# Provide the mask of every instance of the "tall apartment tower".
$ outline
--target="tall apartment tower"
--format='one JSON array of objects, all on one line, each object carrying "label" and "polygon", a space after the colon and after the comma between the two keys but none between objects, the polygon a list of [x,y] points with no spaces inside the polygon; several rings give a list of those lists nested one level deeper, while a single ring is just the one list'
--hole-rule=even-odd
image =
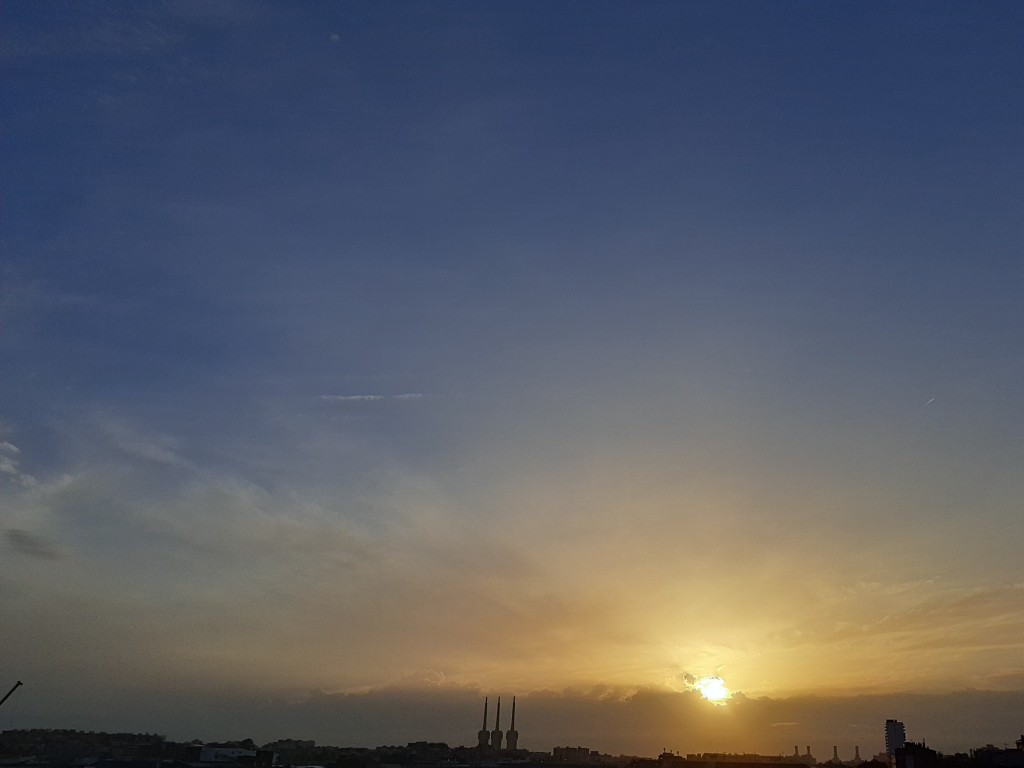
[{"label": "tall apartment tower", "polygon": [[514,695],[513,699],[511,721],[510,729],[506,733],[506,741],[508,751],[513,751],[517,749],[518,739],[518,733],[515,728],[516,699]]},{"label": "tall apartment tower", "polygon": [[497,751],[502,748],[502,742],[503,734],[500,728],[500,696],[497,703],[496,712],[495,727],[491,734],[491,748]]},{"label": "tall apartment tower", "polygon": [[480,731],[478,731],[478,749],[486,749],[489,744],[489,733],[487,729],[487,718],[488,700],[485,696],[485,702],[482,727]]},{"label": "tall apartment tower", "polygon": [[906,737],[905,726],[903,722],[895,719],[887,719],[885,725],[885,746],[886,752],[891,758],[895,756],[896,750],[904,747],[906,743]]}]

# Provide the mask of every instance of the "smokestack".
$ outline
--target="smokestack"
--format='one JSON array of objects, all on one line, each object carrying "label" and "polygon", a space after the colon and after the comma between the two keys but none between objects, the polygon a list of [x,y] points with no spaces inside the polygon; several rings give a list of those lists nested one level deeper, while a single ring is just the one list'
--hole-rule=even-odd
[{"label": "smokestack", "polygon": [[516,699],[514,695],[513,699],[510,731],[509,729],[506,733],[506,738],[507,750],[512,751],[516,750],[518,747],[518,733],[515,728]]},{"label": "smokestack", "polygon": [[837,763],[839,762],[839,760],[837,746],[833,746],[833,761]]},{"label": "smokestack", "polygon": [[861,759],[859,752],[859,746],[855,746],[855,753],[854,760],[859,762]]},{"label": "smokestack", "polygon": [[502,739],[503,735],[500,729],[500,698],[499,696],[496,708],[495,728],[491,733],[491,747],[495,750],[500,750],[502,746]]},{"label": "smokestack", "polygon": [[487,720],[488,700],[486,696],[483,717],[483,722],[481,730],[478,733],[478,749],[486,749],[489,744],[489,734],[487,730]]},{"label": "smokestack", "polygon": [[794,746],[794,757],[799,757],[799,753],[798,746]]}]

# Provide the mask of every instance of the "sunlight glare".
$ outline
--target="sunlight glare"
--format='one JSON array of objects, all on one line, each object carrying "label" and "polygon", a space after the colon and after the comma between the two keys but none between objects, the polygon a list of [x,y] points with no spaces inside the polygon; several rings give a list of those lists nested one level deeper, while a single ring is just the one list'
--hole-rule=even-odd
[{"label": "sunlight glare", "polygon": [[718,676],[709,676],[698,679],[693,687],[699,691],[704,698],[710,702],[717,705],[725,705],[727,700],[731,695],[722,678]]}]

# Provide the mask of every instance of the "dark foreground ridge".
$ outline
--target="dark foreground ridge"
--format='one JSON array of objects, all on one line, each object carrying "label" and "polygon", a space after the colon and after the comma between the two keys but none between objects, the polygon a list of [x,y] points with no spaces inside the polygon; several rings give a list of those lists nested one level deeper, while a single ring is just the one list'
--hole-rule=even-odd
[{"label": "dark foreground ridge", "polygon": [[382,746],[374,748],[319,746],[312,740],[284,739],[257,746],[251,739],[213,743],[168,741],[162,735],[100,732],[52,729],[19,729],[0,732],[0,768],[418,768],[456,768],[474,766],[492,768],[529,764],[576,768],[604,766],[623,768],[767,768],[794,768],[855,766],[859,768],[1024,768],[1024,734],[1013,749],[985,746],[946,756],[922,744],[908,742],[894,749],[892,757],[883,752],[870,760],[860,760],[858,750],[853,760],[841,761],[834,747],[831,760],[819,762],[809,752],[783,756],[711,753],[680,755],[667,752],[654,759],[629,755],[612,756],[582,747],[554,747],[550,753],[515,749],[496,750],[490,746],[452,747],[440,742],[417,741],[403,746]]}]

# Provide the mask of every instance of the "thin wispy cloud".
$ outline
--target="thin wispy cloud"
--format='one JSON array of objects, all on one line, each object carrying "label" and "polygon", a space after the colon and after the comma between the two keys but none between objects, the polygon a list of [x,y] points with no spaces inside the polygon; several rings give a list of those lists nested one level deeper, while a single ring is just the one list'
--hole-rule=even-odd
[{"label": "thin wispy cloud", "polygon": [[21,452],[19,448],[10,442],[2,441],[0,445],[0,472],[8,481],[24,487],[35,487],[38,483],[36,478],[20,469],[20,460]]},{"label": "thin wispy cloud", "polygon": [[370,394],[356,394],[354,395],[321,395],[320,399],[327,402],[359,402],[378,401],[386,399],[384,395]]},{"label": "thin wispy cloud", "polygon": [[60,557],[60,550],[58,546],[46,538],[22,529],[8,528],[5,532],[5,537],[11,550],[40,560],[54,560]]},{"label": "thin wispy cloud", "polygon": [[344,403],[347,402],[366,402],[390,400],[411,401],[426,399],[428,395],[424,393],[411,392],[392,395],[374,394],[326,395],[320,395],[319,399],[326,402]]},{"label": "thin wispy cloud", "polygon": [[192,464],[181,455],[178,440],[170,434],[146,433],[133,426],[126,420],[105,414],[99,414],[95,419],[102,434],[119,450],[131,457],[154,463],[187,468],[191,468]]}]

